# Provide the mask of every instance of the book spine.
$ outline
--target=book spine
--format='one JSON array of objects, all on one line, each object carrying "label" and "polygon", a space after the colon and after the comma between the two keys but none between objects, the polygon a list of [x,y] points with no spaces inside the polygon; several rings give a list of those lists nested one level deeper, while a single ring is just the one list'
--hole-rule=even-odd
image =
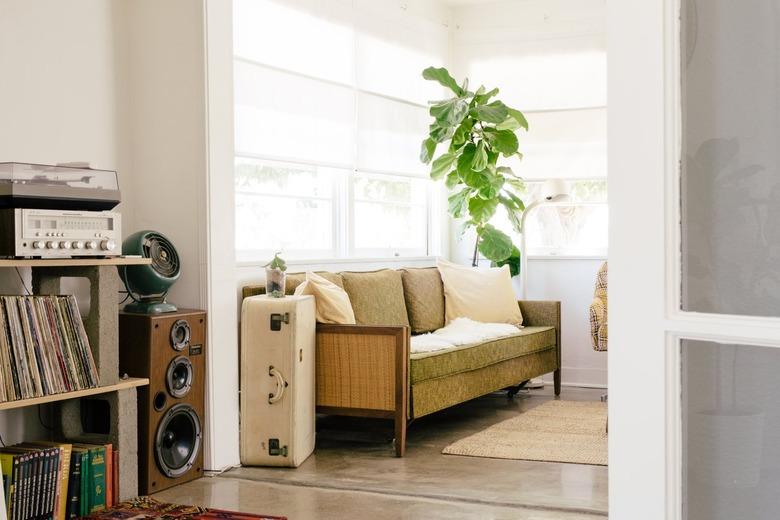
[{"label": "book spine", "polygon": [[104,474],[105,478],[105,507],[108,508],[113,507],[113,450],[111,444],[105,444],[105,470]]},{"label": "book spine", "polygon": [[90,506],[89,512],[96,512],[105,509],[106,503],[106,477],[105,448],[101,446],[93,449],[90,455],[90,465],[91,463],[90,473],[91,481],[89,502]]},{"label": "book spine", "polygon": [[81,474],[81,479],[79,516],[86,516],[89,512],[90,507],[89,502],[90,474],[91,467],[90,456],[90,450],[85,450],[82,457]]},{"label": "book spine", "polygon": [[113,495],[113,506],[119,505],[119,495],[120,497],[119,482],[120,482],[119,475],[120,470],[119,467],[119,451],[115,448],[112,453],[113,459],[113,489],[112,487]]},{"label": "book spine", "polygon": [[67,519],[76,519],[80,513],[80,494],[81,470],[82,452],[71,451],[71,462],[69,471],[68,486]]},{"label": "book spine", "polygon": [[9,511],[8,515],[10,519],[15,520],[19,517],[19,497],[20,481],[22,477],[20,457],[14,455],[13,460],[12,489],[10,489],[9,506]]},{"label": "book spine", "polygon": [[20,520],[24,520],[29,518],[31,513],[30,495],[32,479],[31,478],[33,459],[31,455],[27,454],[22,456],[23,463],[22,474],[21,498],[20,505]]},{"label": "book spine", "polygon": [[59,474],[58,475],[59,463],[59,448],[51,448],[49,452],[48,486],[45,518],[48,520],[53,520],[56,506],[56,493]]}]

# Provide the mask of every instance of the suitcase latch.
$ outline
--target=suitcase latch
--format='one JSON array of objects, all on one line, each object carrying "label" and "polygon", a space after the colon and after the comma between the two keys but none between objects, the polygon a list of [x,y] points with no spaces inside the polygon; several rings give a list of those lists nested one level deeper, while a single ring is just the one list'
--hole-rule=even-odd
[{"label": "suitcase latch", "polygon": [[277,313],[272,313],[270,316],[270,327],[271,331],[280,331],[281,329],[282,323],[289,324],[289,313],[283,313],[285,314]]}]

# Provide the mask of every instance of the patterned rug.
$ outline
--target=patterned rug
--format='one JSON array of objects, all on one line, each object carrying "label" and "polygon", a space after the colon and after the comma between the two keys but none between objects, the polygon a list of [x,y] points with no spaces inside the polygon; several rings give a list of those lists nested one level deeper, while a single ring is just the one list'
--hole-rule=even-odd
[{"label": "patterned rug", "polygon": [[607,465],[607,403],[554,400],[547,402],[530,410],[449,445],[443,450],[444,454],[492,458],[603,465]]},{"label": "patterned rug", "polygon": [[122,520],[163,519],[170,520],[215,519],[240,520],[244,519],[261,520],[286,520],[286,517],[271,516],[236,512],[210,508],[162,503],[150,497],[139,497],[119,504],[113,508],[90,515],[82,518],[93,520],[122,519]]}]

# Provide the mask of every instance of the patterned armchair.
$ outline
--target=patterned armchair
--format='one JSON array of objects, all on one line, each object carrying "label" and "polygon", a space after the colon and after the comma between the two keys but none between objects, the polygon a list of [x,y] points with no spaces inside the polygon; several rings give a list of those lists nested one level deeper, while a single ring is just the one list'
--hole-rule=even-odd
[{"label": "patterned armchair", "polygon": [[591,332],[591,337],[593,349],[597,351],[608,351],[608,326],[607,322],[608,310],[607,285],[608,273],[607,262],[605,262],[598,271],[593,300],[589,309]]}]

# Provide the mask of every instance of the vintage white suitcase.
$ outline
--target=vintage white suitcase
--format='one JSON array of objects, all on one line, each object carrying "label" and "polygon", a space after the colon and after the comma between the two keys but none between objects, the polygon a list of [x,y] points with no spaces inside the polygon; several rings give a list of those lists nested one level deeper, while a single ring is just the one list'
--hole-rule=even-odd
[{"label": "vintage white suitcase", "polygon": [[315,441],[315,316],[314,296],[287,296],[283,298],[271,298],[267,296],[254,296],[243,300],[241,323],[241,341],[240,456],[242,464],[297,467],[313,452]]}]

